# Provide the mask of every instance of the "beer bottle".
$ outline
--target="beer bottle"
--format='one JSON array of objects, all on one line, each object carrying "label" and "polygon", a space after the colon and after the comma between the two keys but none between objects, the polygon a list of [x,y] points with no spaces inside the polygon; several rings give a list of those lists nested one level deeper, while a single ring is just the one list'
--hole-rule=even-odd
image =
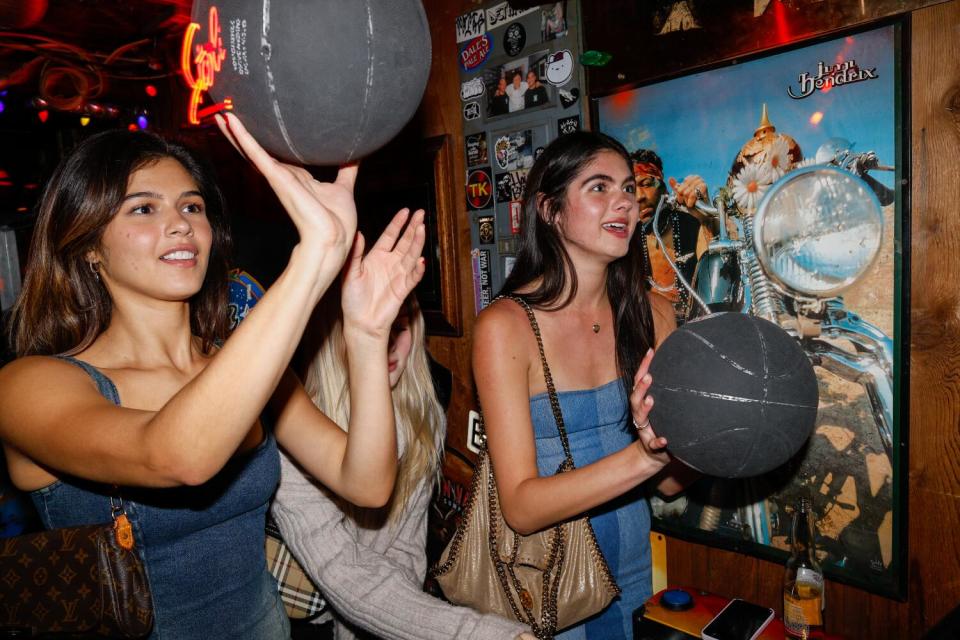
[{"label": "beer bottle", "polygon": [[823,573],[816,559],[813,515],[811,501],[807,498],[800,498],[793,513],[791,556],[786,565],[783,590],[784,608],[784,624],[787,637],[804,640],[823,637]]}]

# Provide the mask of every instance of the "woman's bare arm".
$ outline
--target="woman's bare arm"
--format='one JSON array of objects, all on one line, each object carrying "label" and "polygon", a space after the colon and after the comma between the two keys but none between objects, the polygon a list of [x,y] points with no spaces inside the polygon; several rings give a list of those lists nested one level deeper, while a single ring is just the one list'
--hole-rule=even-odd
[{"label": "woman's bare arm", "polygon": [[534,364],[528,340],[534,340],[526,314],[514,303],[501,300],[482,313],[475,328],[473,359],[475,377],[488,438],[488,447],[496,478],[502,510],[508,523],[519,533],[531,533],[577,515],[617,497],[657,473],[667,461],[665,454],[658,452],[662,442],[649,429],[640,442],[632,444],[596,462],[565,473],[544,477],[539,476],[536,460],[536,448],[529,406],[528,369]]}]

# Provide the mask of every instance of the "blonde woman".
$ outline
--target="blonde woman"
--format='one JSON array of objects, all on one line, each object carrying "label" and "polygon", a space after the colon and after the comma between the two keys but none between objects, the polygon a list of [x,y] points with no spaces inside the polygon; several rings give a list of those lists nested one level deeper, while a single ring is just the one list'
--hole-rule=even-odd
[{"label": "blonde woman", "polygon": [[[282,454],[281,481],[271,511],[288,546],[335,610],[336,639],[353,638],[362,630],[380,637],[424,640],[529,638],[521,624],[446,603],[421,591],[427,564],[425,552],[428,505],[437,474],[445,428],[444,417],[433,387],[424,344],[424,322],[415,299],[410,296],[392,326],[388,352],[389,382],[392,389],[399,454],[398,475],[393,496],[383,509],[360,509],[340,500]],[[313,339],[318,343],[306,376],[306,389],[319,408],[341,425],[349,424],[349,400],[353,392],[347,382],[346,353],[337,304],[324,305],[331,313],[315,315]]]}]

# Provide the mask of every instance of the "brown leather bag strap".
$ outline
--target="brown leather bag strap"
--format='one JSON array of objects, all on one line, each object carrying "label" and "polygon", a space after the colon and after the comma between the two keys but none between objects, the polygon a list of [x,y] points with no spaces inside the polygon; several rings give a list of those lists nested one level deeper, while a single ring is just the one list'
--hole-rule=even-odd
[{"label": "brown leather bag strap", "polygon": [[552,378],[549,366],[546,359],[540,330],[533,310],[524,298],[514,295],[505,295],[497,297],[512,300],[522,307],[526,312],[532,329],[537,341],[540,359],[551,405],[565,455],[565,459],[568,469],[573,469],[575,465],[572,457],[559,401]]}]

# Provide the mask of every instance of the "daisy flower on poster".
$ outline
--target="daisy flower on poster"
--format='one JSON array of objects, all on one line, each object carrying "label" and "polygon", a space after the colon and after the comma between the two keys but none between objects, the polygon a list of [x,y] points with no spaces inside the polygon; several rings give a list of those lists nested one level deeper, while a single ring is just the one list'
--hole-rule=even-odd
[{"label": "daisy flower on poster", "polygon": [[774,181],[778,178],[783,176],[791,167],[791,161],[789,153],[789,146],[786,140],[782,137],[775,138],[766,151],[765,158],[765,163],[769,168],[773,175],[771,176]]},{"label": "daisy flower on poster", "polygon": [[754,213],[759,203],[773,179],[768,168],[765,163],[747,163],[734,178],[732,186],[733,195],[739,209],[744,212]]}]

